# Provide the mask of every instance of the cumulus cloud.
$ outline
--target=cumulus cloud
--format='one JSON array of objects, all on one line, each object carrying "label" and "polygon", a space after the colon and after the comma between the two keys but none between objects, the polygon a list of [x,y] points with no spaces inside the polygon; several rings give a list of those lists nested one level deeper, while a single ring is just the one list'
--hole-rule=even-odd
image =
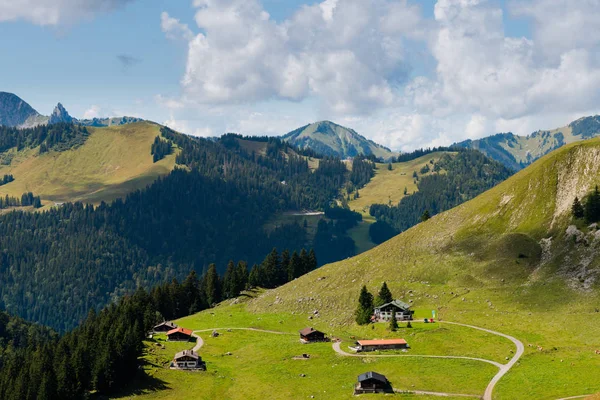
[{"label": "cumulus cloud", "polygon": [[161,28],[168,38],[174,40],[184,40],[191,41],[194,37],[193,33],[187,24],[181,23],[180,20],[170,17],[167,12],[161,12]]},{"label": "cumulus cloud", "polygon": [[190,29],[164,12],[161,19],[163,31],[170,37],[188,38],[189,44],[186,71],[181,81],[186,98],[205,104],[245,103],[275,99],[299,101],[311,96],[319,97],[324,109],[337,114],[362,114],[395,103],[397,94],[397,86],[406,80],[409,67],[405,59],[404,40],[417,40],[424,36],[420,9],[404,1],[380,0],[329,0],[313,6],[303,6],[289,19],[280,23],[274,21],[257,0],[196,0],[195,21],[201,32],[193,37]]},{"label": "cumulus cloud", "polygon": [[98,13],[108,12],[123,6],[134,0],[17,0],[0,0],[0,22],[7,21],[25,20],[34,24],[44,26],[48,25],[53,26],[61,24],[70,24],[81,19],[90,18]]},{"label": "cumulus cloud", "polygon": [[101,107],[97,105],[91,105],[90,108],[85,111],[83,117],[85,119],[91,119],[100,117],[101,109]]}]

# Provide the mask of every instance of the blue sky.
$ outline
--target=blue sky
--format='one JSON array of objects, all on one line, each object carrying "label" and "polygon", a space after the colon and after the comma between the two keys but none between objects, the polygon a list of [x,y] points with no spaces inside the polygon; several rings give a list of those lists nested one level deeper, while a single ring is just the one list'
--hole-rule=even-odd
[{"label": "blue sky", "polygon": [[416,147],[445,144],[507,130],[523,134],[563,125],[580,116],[598,112],[600,81],[599,56],[600,32],[594,19],[600,16],[598,0],[577,2],[534,0],[514,2],[475,0],[334,0],[312,1],[290,0],[209,0],[186,1],[122,0],[31,0],[21,9],[11,0],[0,0],[0,79],[0,90],[16,93],[43,114],[49,114],[59,100],[75,117],[133,115],[164,123],[192,135],[219,135],[229,130],[247,134],[281,134],[315,120],[330,119],[353,128],[368,137],[395,149],[409,150]]}]

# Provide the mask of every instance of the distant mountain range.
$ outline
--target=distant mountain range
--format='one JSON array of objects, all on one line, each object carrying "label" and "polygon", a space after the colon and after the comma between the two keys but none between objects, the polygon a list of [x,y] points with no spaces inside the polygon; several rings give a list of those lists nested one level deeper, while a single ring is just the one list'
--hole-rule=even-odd
[{"label": "distant mountain range", "polygon": [[307,125],[290,132],[283,136],[284,140],[300,148],[309,148],[320,154],[328,156],[336,156],[342,158],[353,157],[359,155],[372,155],[386,160],[399,154],[364,137],[353,130],[339,125],[329,121],[322,121]]},{"label": "distant mountain range", "polygon": [[584,117],[572,122],[567,126],[547,131],[537,131],[527,136],[519,136],[512,133],[501,133],[480,139],[463,141],[454,145],[457,146],[475,149],[515,170],[520,170],[546,154],[566,144],[595,137],[600,135],[600,116]]},{"label": "distant mountain range", "polygon": [[62,104],[58,103],[50,116],[46,116],[42,115],[27,103],[15,94],[6,92],[0,92],[0,125],[22,128],[29,128],[41,125],[52,124],[63,122],[71,122],[86,126],[93,126],[98,127],[120,125],[142,121],[142,119],[133,117],[114,117],[108,118],[78,119],[71,117]]}]

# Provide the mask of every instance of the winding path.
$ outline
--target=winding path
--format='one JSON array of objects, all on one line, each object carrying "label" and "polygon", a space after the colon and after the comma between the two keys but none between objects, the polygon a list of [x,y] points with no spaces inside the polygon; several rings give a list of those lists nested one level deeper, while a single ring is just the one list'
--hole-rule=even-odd
[{"label": "winding path", "polygon": [[356,354],[348,353],[342,350],[340,346],[342,342],[333,342],[332,346],[335,352],[343,356],[356,357],[366,357],[371,358],[382,357],[409,357],[430,358],[453,359],[463,359],[483,362],[491,364],[501,369],[504,365],[491,360],[484,359],[480,358],[469,357],[463,356],[447,356],[429,355],[407,354],[392,354],[386,355]]},{"label": "winding path", "polygon": [[[522,342],[512,336],[484,328],[455,322],[444,321],[440,323],[456,325],[478,330],[506,338],[515,344],[517,350],[514,355],[508,363],[503,364],[490,360],[480,358],[461,356],[447,356],[425,355],[406,354],[398,355],[376,355],[352,354],[341,350],[341,342],[333,342],[332,347],[335,352],[343,356],[350,357],[411,357],[430,358],[453,359],[463,359],[484,362],[496,366],[499,370],[489,383],[482,398],[485,400],[492,400],[492,394],[496,384],[517,362],[524,353],[524,346]],[[196,344],[193,350],[198,351],[204,344],[204,340],[196,333],[223,330],[243,330],[282,335],[293,335],[293,333],[284,332],[254,328],[210,328],[212,329],[194,330],[193,335],[196,339]],[[407,392],[417,394],[447,397],[480,397],[475,395],[422,391],[406,391],[394,390],[398,392]],[[570,399],[579,398],[580,396],[568,398]]]}]

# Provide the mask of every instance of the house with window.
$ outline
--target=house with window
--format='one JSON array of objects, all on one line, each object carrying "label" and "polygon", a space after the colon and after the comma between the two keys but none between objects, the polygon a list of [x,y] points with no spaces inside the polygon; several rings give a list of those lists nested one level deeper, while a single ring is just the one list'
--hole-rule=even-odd
[{"label": "house with window", "polygon": [[381,321],[379,322],[389,321],[394,314],[397,321],[413,320],[414,311],[410,310],[410,305],[399,300],[393,300],[393,301],[374,308],[374,315],[375,321]]},{"label": "house with window", "polygon": [[167,336],[169,341],[188,341],[192,340],[192,336],[193,334],[192,330],[180,327],[178,327],[167,332]]},{"label": "house with window", "polygon": [[362,394],[385,393],[392,393],[393,391],[390,383],[385,376],[376,372],[371,371],[362,374],[358,376],[358,381],[354,388],[354,395]]},{"label": "house with window", "polygon": [[324,333],[315,329],[311,327],[307,327],[299,331],[300,335],[300,340],[302,343],[306,343],[319,342],[328,341]]},{"label": "house with window", "polygon": [[201,370],[206,370],[206,366],[202,359],[195,351],[191,350],[185,350],[176,354],[171,364],[171,369]]}]

